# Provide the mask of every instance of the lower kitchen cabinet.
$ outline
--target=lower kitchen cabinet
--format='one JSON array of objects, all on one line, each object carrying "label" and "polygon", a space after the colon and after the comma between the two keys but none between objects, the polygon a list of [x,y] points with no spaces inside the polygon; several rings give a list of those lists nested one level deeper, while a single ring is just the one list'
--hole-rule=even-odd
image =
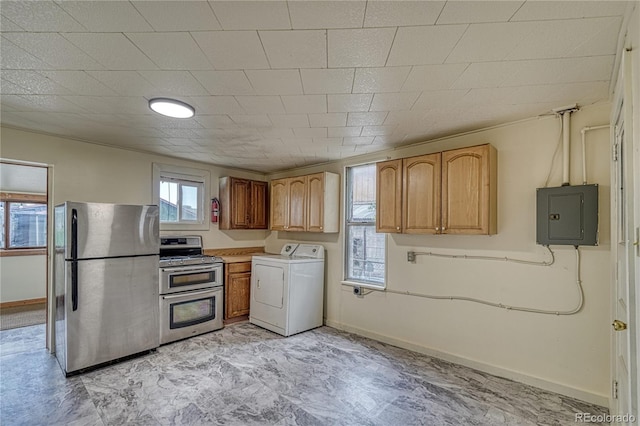
[{"label": "lower kitchen cabinet", "polygon": [[225,263],[225,310],[224,319],[233,321],[244,319],[249,316],[250,299],[251,263],[252,262],[241,262],[237,263]]}]

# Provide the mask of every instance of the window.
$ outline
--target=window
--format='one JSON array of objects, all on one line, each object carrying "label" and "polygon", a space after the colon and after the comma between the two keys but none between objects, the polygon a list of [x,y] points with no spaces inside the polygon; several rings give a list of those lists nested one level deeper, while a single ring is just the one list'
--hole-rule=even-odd
[{"label": "window", "polygon": [[160,230],[208,230],[206,202],[209,191],[209,171],[157,164],[154,164],[154,203],[159,205],[160,215]]},{"label": "window", "polygon": [[17,249],[22,249],[45,248],[47,241],[47,210],[46,197],[35,195],[31,196],[24,194],[12,194],[4,193],[0,202],[0,249],[6,250]]},{"label": "window", "polygon": [[368,284],[381,287],[385,287],[386,239],[386,234],[376,233],[376,165],[374,163],[346,168],[346,227],[345,250],[346,254],[345,277],[346,281]]}]

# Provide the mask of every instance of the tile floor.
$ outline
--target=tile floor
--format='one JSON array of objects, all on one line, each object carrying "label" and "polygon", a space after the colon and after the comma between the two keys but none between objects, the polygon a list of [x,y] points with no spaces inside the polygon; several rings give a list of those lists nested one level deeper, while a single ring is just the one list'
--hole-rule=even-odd
[{"label": "tile floor", "polygon": [[326,327],[284,338],[245,322],[231,325],[222,330],[164,346],[146,355],[66,379],[54,358],[44,350],[44,324],[0,332],[0,424],[5,425],[222,425],[565,425],[574,424],[574,413],[605,414],[606,409],[426,356]]}]

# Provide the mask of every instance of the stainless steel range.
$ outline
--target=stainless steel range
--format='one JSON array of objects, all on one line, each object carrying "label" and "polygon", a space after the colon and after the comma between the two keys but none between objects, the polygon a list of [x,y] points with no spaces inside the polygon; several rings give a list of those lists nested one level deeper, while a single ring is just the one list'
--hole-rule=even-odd
[{"label": "stainless steel range", "polygon": [[189,337],[223,328],[223,264],[220,258],[203,254],[201,236],[176,236],[174,237],[161,237],[160,246],[159,300],[160,314],[160,345]]}]

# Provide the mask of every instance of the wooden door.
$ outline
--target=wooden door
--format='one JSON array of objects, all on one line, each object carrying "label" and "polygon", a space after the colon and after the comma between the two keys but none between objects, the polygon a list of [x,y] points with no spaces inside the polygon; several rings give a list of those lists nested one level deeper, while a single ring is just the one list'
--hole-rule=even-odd
[{"label": "wooden door", "polygon": [[250,181],[245,179],[231,178],[231,209],[230,213],[231,217],[231,229],[246,229],[250,227],[250,216],[249,212],[250,200]]},{"label": "wooden door", "polygon": [[288,224],[285,229],[288,231],[306,231],[306,205],[307,183],[307,176],[301,176],[299,177],[289,178],[289,207]]},{"label": "wooden door", "polygon": [[250,226],[253,229],[267,229],[268,225],[268,192],[267,190],[268,186],[267,182],[257,181],[251,181],[250,192],[249,206],[251,219]]},{"label": "wooden door", "polygon": [[403,159],[403,233],[435,234],[440,231],[441,223],[440,201],[441,193],[441,153],[407,158]]},{"label": "wooden door", "polygon": [[441,232],[451,234],[492,234],[496,232],[496,201],[495,194],[496,178],[496,149],[489,145],[478,146],[442,152],[442,225]]},{"label": "wooden door", "polygon": [[251,266],[251,262],[244,262],[240,263],[231,263],[226,265],[227,269],[227,274],[225,282],[225,319],[229,319],[249,314],[250,302]]},{"label": "wooden door", "polygon": [[270,186],[270,201],[269,205],[270,217],[270,229],[284,231],[288,225],[289,203],[289,179],[284,178],[282,179],[272,180]]},{"label": "wooden door", "polygon": [[402,233],[402,159],[382,162],[377,163],[376,188],[376,231],[380,233]]},{"label": "wooden door", "polygon": [[324,209],[325,173],[318,173],[307,176],[307,231],[312,232],[323,232],[324,226]]}]

